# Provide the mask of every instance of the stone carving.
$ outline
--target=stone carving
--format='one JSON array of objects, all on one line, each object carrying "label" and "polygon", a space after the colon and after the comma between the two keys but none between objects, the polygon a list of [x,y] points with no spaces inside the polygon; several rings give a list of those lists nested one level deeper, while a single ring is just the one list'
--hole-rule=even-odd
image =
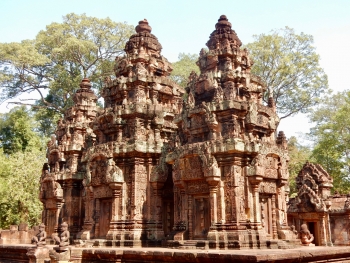
[{"label": "stone carving", "polygon": [[204,181],[189,181],[187,184],[187,193],[190,194],[208,193],[209,193],[209,188],[208,184]]},{"label": "stone carving", "polygon": [[65,222],[61,224],[61,226],[62,232],[58,235],[54,235],[53,234],[52,239],[56,242],[54,243],[59,245],[59,247],[65,247],[69,246],[70,231],[69,233],[68,228],[68,224]]},{"label": "stone carving", "polygon": [[275,194],[277,189],[276,188],[276,184],[275,182],[271,182],[265,181],[259,184],[259,193],[264,193]]},{"label": "stone carving", "polygon": [[33,237],[31,241],[32,244],[36,244],[38,247],[45,246],[46,244],[46,240],[47,234],[45,230],[45,226],[42,222],[39,226],[39,232],[34,236]]},{"label": "stone carving", "polygon": [[122,171],[119,167],[115,165],[115,163],[112,158],[110,160],[109,158],[107,162],[106,175],[106,182],[108,183],[119,182],[123,182],[124,180]]},{"label": "stone carving", "polygon": [[302,224],[301,226],[300,237],[302,245],[307,246],[309,246],[314,239],[314,237],[310,232],[308,229],[307,225],[306,224]]}]

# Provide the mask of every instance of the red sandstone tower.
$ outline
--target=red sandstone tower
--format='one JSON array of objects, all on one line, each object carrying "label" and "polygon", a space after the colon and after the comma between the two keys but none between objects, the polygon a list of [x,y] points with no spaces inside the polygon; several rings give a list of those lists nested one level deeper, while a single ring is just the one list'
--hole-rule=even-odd
[{"label": "red sandstone tower", "polygon": [[97,97],[91,89],[91,85],[89,79],[83,79],[80,86],[73,98],[74,106],[68,109],[65,114],[63,120],[59,120],[57,125],[56,134],[52,136],[51,140],[48,144],[47,156],[48,160],[48,164],[44,165],[43,173],[41,181],[40,198],[44,205],[42,220],[50,237],[52,233],[57,233],[58,227],[62,222],[67,222],[73,235],[77,234],[81,229],[84,216],[84,202],[82,182],[85,175],[85,170],[82,165],[81,159],[84,149],[92,145],[95,137],[89,125],[96,115],[96,107]]},{"label": "red sandstone tower", "polygon": [[[107,79],[102,93],[105,101],[105,106],[103,110],[99,111],[91,126],[96,137],[96,143],[85,151],[82,160],[86,167],[85,190],[86,194],[84,230],[81,235],[82,239],[95,238],[105,238],[121,242],[133,240],[135,244],[142,240],[159,240],[164,238],[162,211],[163,203],[161,190],[167,178],[167,171],[165,164],[158,167],[161,153],[170,146],[170,140],[174,137],[177,127],[174,123],[174,116],[180,113],[182,105],[181,95],[185,92],[168,78],[172,68],[170,63],[160,54],[162,47],[158,40],[151,32],[151,28],[146,20],[142,20],[136,28],[136,34],[131,36],[125,47],[125,57],[116,57],[115,70],[116,79]],[[153,182],[151,177],[157,177],[157,181]]]},{"label": "red sandstone tower", "polygon": [[287,169],[288,155],[283,134],[276,138],[276,130],[279,120],[272,100],[269,105],[263,105],[262,98],[266,88],[262,80],[251,73],[252,62],[246,49],[240,49],[241,42],[236,33],[231,28],[231,24],[225,16],[221,16],[207,43],[208,50],[202,49],[197,64],[200,69],[200,75],[191,74],[186,90],[188,94],[183,110],[176,122],[179,126],[179,136],[182,144],[167,156],[167,162],[172,164],[175,208],[174,214],[176,231],[173,236],[174,240],[199,239],[207,240],[217,245],[221,243],[230,248],[267,246],[265,240],[276,240],[282,237],[286,227],[286,199],[288,192],[286,185],[289,176]]}]

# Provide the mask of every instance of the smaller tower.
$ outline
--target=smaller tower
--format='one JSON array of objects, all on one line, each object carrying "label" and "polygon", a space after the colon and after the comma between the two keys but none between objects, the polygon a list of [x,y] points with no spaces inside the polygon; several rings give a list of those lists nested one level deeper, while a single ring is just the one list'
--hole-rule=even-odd
[{"label": "smaller tower", "polygon": [[80,84],[80,88],[76,92],[73,97],[74,105],[65,112],[64,117],[58,121],[55,135],[52,135],[51,140],[48,144],[48,148],[47,153],[48,163],[44,165],[41,183],[40,200],[44,203],[44,208],[42,221],[47,227],[47,232],[50,237],[52,233],[57,233],[58,226],[65,221],[69,224],[71,235],[76,235],[81,228],[83,223],[83,201],[81,197],[82,183],[84,175],[81,160],[84,150],[88,147],[92,145],[95,137],[89,125],[96,115],[96,107],[97,97],[91,89],[90,79],[84,78]]}]

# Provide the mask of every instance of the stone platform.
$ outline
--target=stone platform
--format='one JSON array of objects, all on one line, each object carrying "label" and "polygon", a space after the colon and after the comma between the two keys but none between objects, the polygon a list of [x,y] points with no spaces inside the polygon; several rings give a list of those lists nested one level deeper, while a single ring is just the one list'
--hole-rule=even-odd
[{"label": "stone platform", "polygon": [[[249,249],[245,250],[208,250],[206,249],[186,250],[163,248],[97,248],[93,247],[89,248],[78,248],[70,246],[70,258],[69,262],[83,263],[102,262],[123,262],[127,263],[136,262],[162,263],[177,262],[199,262],[203,263],[210,262],[272,262],[276,263],[281,262],[285,263],[296,262],[315,262],[319,263],[328,262],[350,262],[350,249],[347,247],[323,247],[319,246],[313,247],[303,247],[291,249],[275,249],[253,250]],[[34,247],[31,245],[0,245],[0,263],[17,262],[36,262],[34,261],[29,261],[29,257],[25,253]],[[51,250],[54,246],[46,246]],[[53,262],[48,259],[43,262]]]}]

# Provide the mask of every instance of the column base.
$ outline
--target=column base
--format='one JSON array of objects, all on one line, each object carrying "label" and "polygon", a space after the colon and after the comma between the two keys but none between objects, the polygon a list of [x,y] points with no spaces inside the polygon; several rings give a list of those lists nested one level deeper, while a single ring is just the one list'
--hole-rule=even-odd
[{"label": "column base", "polygon": [[89,239],[93,238],[92,232],[93,224],[90,222],[85,222],[83,228],[84,229],[77,234],[77,239],[87,240],[91,240]]},{"label": "column base", "polygon": [[157,222],[149,222],[127,221],[115,221],[110,223],[110,228],[106,236],[106,240],[160,240],[164,239],[164,233],[162,224]]}]

